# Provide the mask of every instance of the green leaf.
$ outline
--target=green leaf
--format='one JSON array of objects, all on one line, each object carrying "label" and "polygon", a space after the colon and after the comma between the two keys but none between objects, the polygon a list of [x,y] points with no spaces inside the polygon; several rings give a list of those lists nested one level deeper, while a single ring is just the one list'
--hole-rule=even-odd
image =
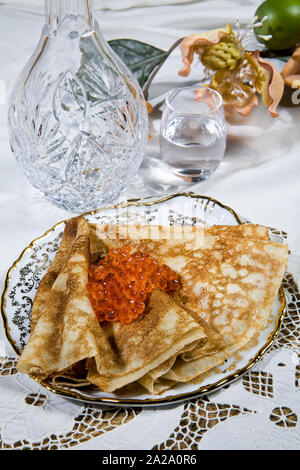
[{"label": "green leaf", "polygon": [[138,41],[130,39],[118,39],[109,41],[109,44],[117,55],[119,56],[132,72],[142,88],[144,87],[154,70],[162,64],[169,55],[169,51],[165,51],[148,44]]}]

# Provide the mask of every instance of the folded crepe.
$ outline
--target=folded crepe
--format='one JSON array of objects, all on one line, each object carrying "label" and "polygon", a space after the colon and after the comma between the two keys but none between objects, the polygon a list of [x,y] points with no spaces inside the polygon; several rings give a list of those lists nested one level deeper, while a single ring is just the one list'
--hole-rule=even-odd
[{"label": "folded crepe", "polygon": [[[201,318],[215,328],[224,341],[225,346],[217,349],[207,344],[208,355],[198,348],[179,358],[171,369],[165,374],[163,378],[184,382],[192,379],[220,364],[226,359],[244,346],[265,326],[270,314],[286,268],[288,251],[286,246],[260,240],[227,239],[220,242],[221,248],[215,248],[211,254],[205,248],[199,253],[197,262],[193,261],[181,271],[183,279],[189,276],[184,285],[183,291],[188,293],[189,297],[186,306]],[[203,266],[199,273],[199,264]]]},{"label": "folded crepe", "polygon": [[30,327],[32,332],[38,320],[49,303],[50,301],[50,297],[51,289],[61,270],[70,255],[70,251],[75,239],[78,228],[78,222],[74,219],[69,222],[66,226],[63,235],[59,248],[54,259],[45,275],[41,281],[37,292],[35,298],[32,309]]},{"label": "folded crepe", "polygon": [[151,233],[160,234],[150,239],[146,237],[149,227],[138,226],[134,228],[103,226],[91,226],[91,230],[103,238],[109,247],[119,247],[125,242],[133,249],[150,254],[161,263],[165,263],[180,275],[182,286],[181,295],[175,295],[174,299],[203,327],[208,340],[205,345],[197,346],[189,351],[185,351],[151,371],[139,382],[152,393],[158,393],[178,382],[186,382],[200,375],[221,363],[235,352],[247,344],[264,326],[269,317],[286,268],[288,251],[288,247],[268,240],[268,230],[264,227],[246,224],[237,226],[216,226],[209,228],[184,226],[167,228],[170,237],[167,241],[163,239],[165,228],[152,228]]},{"label": "folded crepe", "polygon": [[67,223],[60,247],[53,262],[41,283],[33,304],[33,326],[29,340],[17,364],[17,370],[41,379],[52,378],[57,381],[58,377],[69,378],[75,375],[83,360],[86,365],[86,379],[106,392],[111,392],[139,379],[150,371],[188,347],[201,347],[207,340],[203,327],[197,322],[166,293],[156,290],[150,296],[144,314],[129,325],[117,323],[102,327],[98,322],[90,302],[86,288],[90,258],[105,254],[105,248],[102,241],[92,237],[88,224],[82,216],[71,220]]},{"label": "folded crepe", "polygon": [[172,300],[166,293],[156,290],[151,295],[144,314],[129,324],[113,323],[103,328],[115,357],[114,365],[109,367],[100,354],[87,361],[88,379],[102,390],[110,392],[138,380],[151,370],[174,357],[187,346],[200,347],[205,344],[207,339],[203,329],[199,323],[190,315]]},{"label": "folded crepe", "polygon": [[84,218],[74,218],[67,223],[61,244],[56,256],[40,285],[33,303],[33,326],[30,337],[17,364],[17,370],[39,378],[43,379],[60,372],[66,371],[88,357],[96,356],[101,348],[103,356],[109,360],[109,347],[106,338],[97,321],[86,291],[86,284],[88,280],[89,256],[89,228]]}]

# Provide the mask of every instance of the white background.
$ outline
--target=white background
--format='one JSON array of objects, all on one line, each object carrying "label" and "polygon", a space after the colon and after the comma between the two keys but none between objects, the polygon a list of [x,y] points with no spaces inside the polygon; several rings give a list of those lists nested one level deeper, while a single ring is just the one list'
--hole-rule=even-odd
[{"label": "white background", "polygon": [[[291,251],[295,255],[300,255],[300,234],[299,230],[300,210],[300,128],[299,123],[300,107],[295,107],[286,99],[286,105],[279,107],[280,117],[272,119],[261,104],[248,118],[241,119],[238,124],[228,126],[228,142],[224,162],[212,177],[192,189],[200,194],[211,196],[228,205],[253,222],[279,228],[288,232]],[[18,168],[17,164],[9,149],[7,129],[7,97],[16,78],[36,46],[44,21],[42,1],[1,2],[0,8],[0,188],[0,242],[1,252],[0,275],[0,290],[8,269],[24,247],[58,221],[72,215],[48,203],[27,181]],[[233,25],[238,17],[243,25],[251,22],[259,1],[253,0],[170,1],[96,0],[97,14],[105,39],[134,38],[167,50],[179,38],[192,33],[223,26],[229,22]],[[202,448],[215,448],[217,440],[223,439],[223,447],[239,448],[281,445],[285,448],[299,448],[298,433],[294,441],[280,433],[280,428],[272,426],[267,420],[271,410],[279,403],[281,395],[286,404],[285,388],[276,403],[269,401],[270,411],[262,399],[252,404],[259,414],[249,415],[242,428],[240,424],[241,417],[234,418],[229,435],[226,423],[216,428],[214,433],[208,433],[202,442]],[[100,445],[94,440],[84,444],[84,448],[120,448],[121,442],[124,448],[133,448],[135,437],[135,425],[141,424],[141,431],[145,430],[149,448],[157,442],[157,433],[162,432],[160,440],[165,439],[177,424],[184,407],[165,412],[166,426],[162,429],[158,411],[145,411],[142,416],[127,425],[128,433],[120,428],[102,437]],[[177,72],[181,66],[181,57],[178,49],[169,59],[156,78],[151,89],[150,98],[155,104],[163,93],[177,84],[188,83],[188,79],[178,77]],[[152,123],[153,138],[148,146],[146,155],[158,155],[159,151],[155,134],[160,122],[155,119]],[[260,421],[268,422],[271,430],[256,441],[252,430],[260,426]],[[150,194],[150,189],[140,187],[140,193],[130,187],[122,198]],[[240,391],[241,404],[248,397],[237,384],[233,390]],[[235,440],[226,441],[226,435],[234,436],[232,429],[240,430]],[[200,69],[195,68],[190,79],[195,80],[200,77]],[[7,401],[12,395],[6,379],[2,390],[7,390]],[[230,401],[224,390],[221,400]],[[18,426],[12,425],[12,440]],[[277,366],[275,362],[270,365],[272,374]],[[284,378],[284,383],[293,383],[294,379]],[[293,256],[294,267],[297,271],[297,257]],[[14,392],[23,394],[26,386],[20,382],[23,392]],[[294,394],[290,406],[295,409]],[[15,416],[22,416],[16,407]],[[0,420],[5,419],[4,407]],[[16,405],[22,402],[14,399]],[[7,437],[9,428],[5,427]],[[272,435],[272,440],[266,437]]]}]

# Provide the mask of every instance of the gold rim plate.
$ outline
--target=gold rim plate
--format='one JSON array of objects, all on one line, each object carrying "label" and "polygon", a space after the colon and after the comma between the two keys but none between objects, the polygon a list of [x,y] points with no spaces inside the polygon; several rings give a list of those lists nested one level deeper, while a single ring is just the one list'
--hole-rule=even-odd
[{"label": "gold rim plate", "polygon": [[[208,384],[200,385],[196,385],[194,390],[182,393],[158,396],[142,399],[124,397],[88,396],[84,390],[72,388],[72,386],[60,386],[51,384],[46,381],[37,381],[48,390],[61,396],[81,402],[86,402],[92,404],[123,407],[154,407],[170,405],[182,402],[202,396],[215,391],[233,382],[241,377],[253,367],[271,347],[277,337],[281,327],[286,306],[286,301],[282,285],[278,295],[278,312],[275,319],[273,328],[269,333],[264,343],[255,348],[248,362],[240,367],[238,363],[233,372],[228,372],[222,377],[217,380],[211,379]],[[84,213],[83,215],[87,217],[92,216],[98,216],[108,211],[124,210],[126,208],[147,208],[161,204],[182,197],[186,201],[202,207],[203,213],[211,212],[216,208],[228,213],[232,219],[232,224],[241,224],[247,221],[241,218],[234,210],[213,198],[192,193],[178,193],[156,199],[152,197],[141,200],[137,199],[118,204],[114,206],[100,208],[100,209]],[[45,239],[50,234],[61,227],[61,234],[67,220],[63,220],[54,225],[41,236],[35,239],[25,248],[9,270],[5,279],[4,288],[1,299],[1,312],[3,320],[6,337],[8,341],[18,356],[20,355],[21,351],[13,334],[9,325],[12,313],[8,307],[7,302],[7,296],[10,286],[12,275],[15,271],[19,269],[23,258]]]}]

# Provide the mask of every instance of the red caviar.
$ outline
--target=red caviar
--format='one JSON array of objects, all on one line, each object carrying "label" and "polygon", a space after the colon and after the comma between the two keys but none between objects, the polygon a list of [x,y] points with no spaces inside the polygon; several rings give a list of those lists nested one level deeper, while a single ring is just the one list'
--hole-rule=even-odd
[{"label": "red caviar", "polygon": [[127,324],[135,319],[144,312],[146,297],[150,293],[155,289],[159,289],[167,292],[175,291],[179,286],[178,276],[171,268],[164,264],[160,265],[154,258],[149,255],[138,252],[131,253],[129,246],[125,245],[121,248],[115,249],[110,249],[107,256],[97,264],[90,267],[89,272],[89,280],[87,285],[87,289],[92,306],[99,322],[107,321],[112,322],[118,321]]}]

